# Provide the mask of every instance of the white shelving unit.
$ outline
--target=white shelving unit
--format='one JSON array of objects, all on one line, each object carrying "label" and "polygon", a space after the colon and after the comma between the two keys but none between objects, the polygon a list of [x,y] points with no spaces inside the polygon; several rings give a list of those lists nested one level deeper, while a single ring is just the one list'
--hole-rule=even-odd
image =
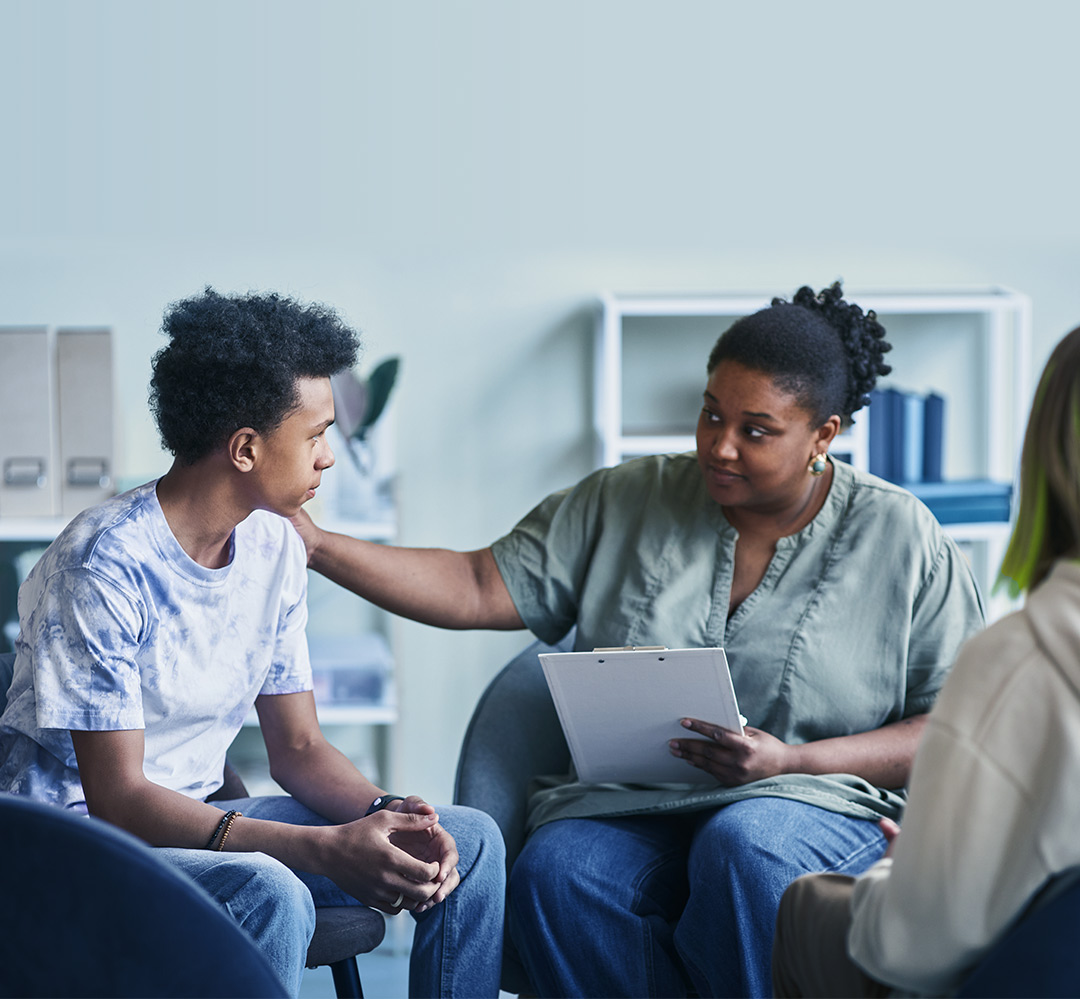
[{"label": "white shelving unit", "polygon": [[30,517],[4,518],[0,516],[0,542],[51,542],[68,523],[69,518],[55,517],[34,518]]},{"label": "white shelving unit", "polygon": [[[935,291],[867,292],[845,289],[845,298],[877,313],[894,348],[886,360],[894,366],[893,374],[881,382],[924,392],[934,389],[946,396],[945,477],[1014,481],[1030,395],[1031,304],[1026,295],[1004,287]],[[634,456],[694,450],[694,428],[705,382],[705,363],[714,341],[735,319],[768,306],[773,296],[759,294],[643,295],[602,294],[596,329],[595,424],[598,466],[610,466]],[[948,524],[947,531],[968,549],[985,598],[990,599],[990,585],[1008,538],[1009,525],[1003,522]],[[858,467],[868,467],[867,421],[856,414],[855,426],[835,445]],[[1009,608],[998,599],[990,604],[991,618]]]}]

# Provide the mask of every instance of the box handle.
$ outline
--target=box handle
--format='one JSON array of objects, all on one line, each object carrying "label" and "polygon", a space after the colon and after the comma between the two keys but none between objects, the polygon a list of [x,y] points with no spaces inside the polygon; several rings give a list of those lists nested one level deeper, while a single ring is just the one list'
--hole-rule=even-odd
[{"label": "box handle", "polygon": [[45,473],[46,466],[44,459],[28,457],[12,457],[4,460],[3,473],[3,482],[5,486],[44,488],[47,480]]},{"label": "box handle", "polygon": [[105,458],[72,458],[67,462],[66,481],[68,485],[78,487],[97,487],[104,488],[109,487],[108,462]]}]

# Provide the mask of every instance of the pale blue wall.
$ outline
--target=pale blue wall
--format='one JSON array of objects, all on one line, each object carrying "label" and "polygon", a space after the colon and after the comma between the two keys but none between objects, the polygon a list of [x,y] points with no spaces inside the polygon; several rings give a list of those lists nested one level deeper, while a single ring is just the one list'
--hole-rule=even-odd
[{"label": "pale blue wall", "polygon": [[[843,277],[850,288],[1002,283],[1034,297],[1036,368],[1059,336],[1080,318],[1080,201],[1077,197],[1075,45],[1080,7],[1072,3],[912,2],[905,4],[583,0],[432,2],[0,2],[0,322],[109,323],[116,329],[121,427],[119,473],[147,478],[165,469],[145,407],[145,385],[163,304],[212,283],[221,290],[278,289],[335,304],[366,331],[371,359],[395,350],[406,357],[398,411],[403,541],[480,547],[547,493],[581,475],[589,461],[590,357],[587,309],[598,290],[791,290]],[[488,676],[523,637],[449,634],[405,623],[398,629],[404,720],[399,732],[398,789],[445,800],[466,715]]]}]

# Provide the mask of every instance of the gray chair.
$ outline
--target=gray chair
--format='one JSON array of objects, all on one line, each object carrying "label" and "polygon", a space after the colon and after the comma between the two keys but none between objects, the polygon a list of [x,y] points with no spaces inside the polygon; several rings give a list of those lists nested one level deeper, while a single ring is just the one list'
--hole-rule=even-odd
[{"label": "gray chair", "polygon": [[[338,999],[362,999],[363,994],[356,956],[374,950],[383,940],[385,933],[385,920],[381,913],[371,908],[357,906],[353,907],[320,907],[316,909],[316,928],[307,953],[306,966],[310,968],[330,966]],[[5,709],[16,656],[10,653],[0,653],[0,713]],[[225,786],[219,796],[226,798],[247,797],[247,792],[238,774],[226,763]]]},{"label": "gray chair", "polygon": [[[571,632],[554,647],[535,641],[509,662],[488,684],[474,711],[463,740],[456,774],[454,802],[486,811],[498,823],[506,845],[507,875],[526,840],[525,825],[529,783],[539,775],[568,773],[570,765],[570,753],[537,656],[539,652],[571,650],[575,633]],[[524,969],[507,938],[504,948],[502,990],[515,993],[534,993]]]}]

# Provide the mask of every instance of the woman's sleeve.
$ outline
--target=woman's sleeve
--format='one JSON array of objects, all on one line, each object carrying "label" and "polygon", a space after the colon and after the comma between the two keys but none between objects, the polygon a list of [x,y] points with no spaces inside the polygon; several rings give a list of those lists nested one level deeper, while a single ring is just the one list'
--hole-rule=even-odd
[{"label": "woman's sleeve", "polygon": [[953,540],[942,532],[939,546],[926,578],[915,597],[909,643],[904,717],[926,713],[931,709],[964,643],[986,626],[982,601],[968,563]]},{"label": "woman's sleeve", "polygon": [[557,642],[576,623],[580,597],[599,530],[603,474],[603,470],[591,475],[573,488],[552,494],[540,503],[507,534],[491,545],[495,560],[517,610],[527,627],[542,640],[549,643]]}]

